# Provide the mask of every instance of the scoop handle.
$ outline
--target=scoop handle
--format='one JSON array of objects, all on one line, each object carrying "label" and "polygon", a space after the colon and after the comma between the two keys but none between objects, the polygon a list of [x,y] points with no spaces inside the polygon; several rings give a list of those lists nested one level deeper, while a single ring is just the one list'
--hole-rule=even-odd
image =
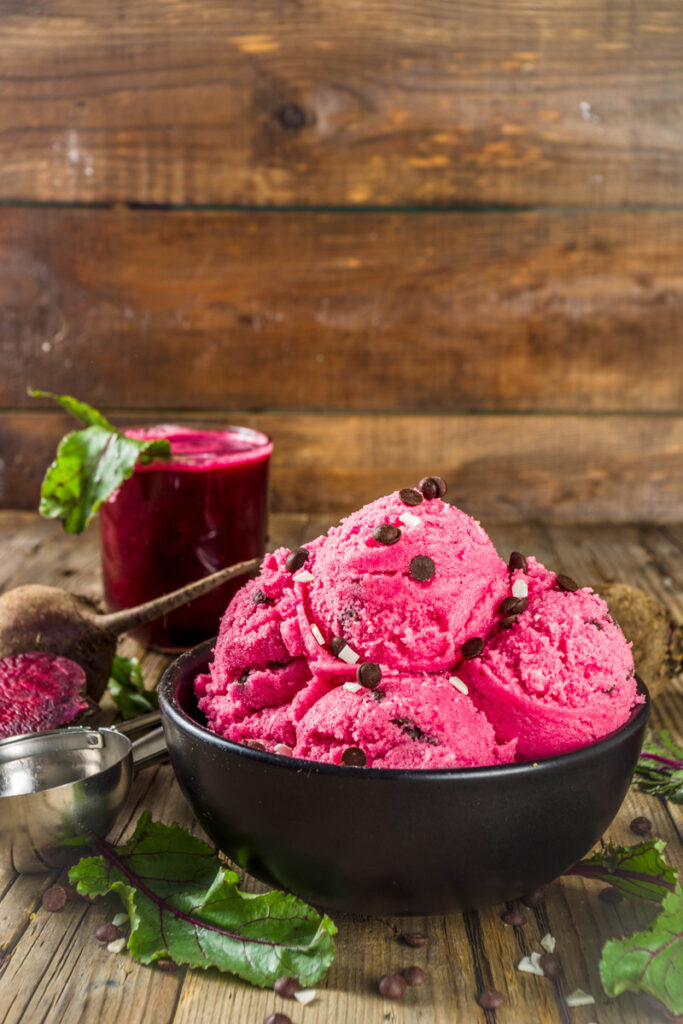
[{"label": "scoop handle", "polygon": [[160,762],[167,757],[167,746],[163,728],[159,727],[132,743],[132,750],[133,766],[135,771]]}]

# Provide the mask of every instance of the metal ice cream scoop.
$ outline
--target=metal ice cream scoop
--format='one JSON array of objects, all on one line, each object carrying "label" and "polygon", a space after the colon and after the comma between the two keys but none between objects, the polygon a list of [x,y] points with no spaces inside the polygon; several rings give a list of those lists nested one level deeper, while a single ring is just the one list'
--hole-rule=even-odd
[{"label": "metal ice cream scoop", "polygon": [[75,727],[13,737],[0,741],[0,854],[16,871],[33,873],[51,870],[74,860],[74,847],[86,846],[92,841],[92,833],[104,837],[112,826],[115,816],[128,795],[134,771],[160,760],[166,755],[166,744],[161,726],[132,742],[127,734],[160,722],[158,711],[115,727],[94,729]]}]

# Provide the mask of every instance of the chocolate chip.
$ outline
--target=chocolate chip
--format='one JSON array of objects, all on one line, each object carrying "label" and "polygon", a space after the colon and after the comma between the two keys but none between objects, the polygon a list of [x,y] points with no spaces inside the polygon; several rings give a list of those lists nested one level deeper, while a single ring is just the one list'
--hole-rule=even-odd
[{"label": "chocolate chip", "polygon": [[402,933],[401,937],[404,942],[411,947],[418,948],[426,946],[429,944],[429,937],[426,933],[416,932],[411,933]]},{"label": "chocolate chip", "polygon": [[522,908],[517,905],[515,905],[500,916],[504,922],[513,926],[518,927],[525,925],[527,921],[527,917]]},{"label": "chocolate chip", "polygon": [[155,961],[154,962],[156,968],[167,973],[173,973],[177,971],[179,966],[176,962],[170,959],[160,959]]},{"label": "chocolate chip", "polygon": [[447,490],[447,486],[444,480],[439,477],[427,477],[421,479],[417,487],[422,493],[426,499],[443,498]]},{"label": "chocolate chip", "polygon": [[94,933],[96,938],[99,942],[106,943],[113,941],[121,937],[122,933],[118,927],[111,923],[106,923],[99,926]]},{"label": "chocolate chip", "polygon": [[384,691],[379,689],[373,689],[370,694],[375,701],[379,703],[385,699],[386,695]]},{"label": "chocolate chip", "polygon": [[384,545],[392,545],[398,541],[401,536],[401,532],[399,528],[395,526],[385,523],[377,525],[373,530],[373,538],[380,543]]},{"label": "chocolate chip", "polygon": [[635,835],[644,836],[650,834],[652,831],[652,824],[651,820],[643,816],[638,816],[630,822],[630,829]]},{"label": "chocolate chip", "polygon": [[553,979],[558,977],[562,970],[560,962],[553,954],[546,952],[540,956],[539,964],[546,977]]},{"label": "chocolate chip", "polygon": [[309,556],[309,551],[303,547],[299,547],[289,554],[285,562],[285,567],[289,572],[294,573],[303,567]]},{"label": "chocolate chip", "polygon": [[403,504],[410,506],[415,506],[423,502],[423,496],[418,490],[411,488],[404,488],[399,491],[399,497]]},{"label": "chocolate chip", "polygon": [[614,905],[623,901],[624,897],[622,893],[612,886],[607,886],[600,890],[598,895],[600,900],[606,903]]},{"label": "chocolate chip", "polygon": [[499,603],[498,610],[498,614],[507,614],[516,608],[519,599],[513,596],[508,596]]},{"label": "chocolate chip", "polygon": [[333,636],[330,642],[330,648],[333,655],[337,658],[341,651],[346,645],[346,641],[341,637],[337,636]]},{"label": "chocolate chip", "polygon": [[418,581],[428,581],[435,575],[435,565],[432,559],[428,556],[417,556],[412,559],[409,567],[409,571],[412,578]]},{"label": "chocolate chip", "polygon": [[285,976],[276,980],[273,987],[275,993],[283,998],[290,999],[294,999],[294,993],[301,990],[301,986],[299,982],[296,978],[289,976]]},{"label": "chocolate chip", "polygon": [[261,751],[265,751],[265,745],[259,741],[251,740],[252,741],[247,741],[246,746],[254,750]]},{"label": "chocolate chip", "polygon": [[508,566],[511,571],[519,570],[521,569],[525,574],[527,571],[527,559],[520,551],[513,551],[510,556]]},{"label": "chocolate chip", "polygon": [[523,597],[521,598],[517,598],[517,604],[514,609],[514,614],[520,614],[527,609],[528,605],[528,597]]},{"label": "chocolate chip", "polygon": [[252,595],[252,600],[254,604],[261,605],[271,605],[274,603],[273,599],[268,597],[264,594],[262,590],[256,589]]},{"label": "chocolate chip", "polygon": [[423,986],[427,980],[427,976],[424,970],[417,966],[410,966],[410,967],[403,969],[401,973],[409,986]]},{"label": "chocolate chip", "polygon": [[483,1009],[497,1009],[504,1005],[505,1001],[505,997],[497,990],[490,988],[480,992],[477,997],[477,1002]]},{"label": "chocolate chip", "polygon": [[291,1018],[285,1014],[279,1013],[274,1013],[265,1018],[264,1024],[292,1024]]},{"label": "chocolate chip", "polygon": [[534,907],[539,905],[545,900],[545,888],[540,887],[531,891],[522,898],[522,902],[528,907]]},{"label": "chocolate chip", "polygon": [[397,999],[403,997],[407,986],[406,981],[400,974],[386,974],[379,980],[378,987],[380,994],[389,999]]},{"label": "chocolate chip", "polygon": [[501,628],[511,628],[517,621],[517,615],[509,615],[504,617],[500,620],[499,624]]},{"label": "chocolate chip", "polygon": [[51,912],[56,912],[62,910],[67,901],[67,894],[65,889],[61,885],[56,885],[49,888],[43,893],[42,900],[42,906],[47,910]]},{"label": "chocolate chip", "polygon": [[362,749],[355,747],[348,747],[342,754],[341,759],[341,763],[348,766],[360,767],[364,767],[367,762],[366,756]]},{"label": "chocolate chip", "polygon": [[357,667],[356,674],[357,681],[369,689],[375,689],[381,680],[382,674],[379,665],[373,662],[363,662]]},{"label": "chocolate chip", "polygon": [[484,649],[484,640],[478,637],[472,637],[464,643],[461,650],[462,656],[466,659],[471,659],[479,656]]},{"label": "chocolate chip", "polygon": [[568,592],[576,592],[579,588],[578,584],[570,577],[559,573],[556,577],[556,581],[561,590]]}]

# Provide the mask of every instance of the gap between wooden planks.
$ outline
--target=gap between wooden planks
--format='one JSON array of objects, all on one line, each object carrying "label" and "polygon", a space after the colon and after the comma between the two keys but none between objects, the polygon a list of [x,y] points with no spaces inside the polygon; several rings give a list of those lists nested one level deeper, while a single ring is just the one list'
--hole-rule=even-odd
[{"label": "gap between wooden planks", "polygon": [[[501,906],[471,914],[406,920],[339,916],[338,956],[312,1005],[304,1009],[214,971],[167,974],[135,964],[127,955],[111,955],[93,939],[94,930],[120,908],[109,898],[91,906],[79,900],[70,901],[60,914],[48,914],[39,904],[43,891],[66,873],[21,877],[0,865],[0,1017],[9,1024],[89,1023],[112,1017],[134,1024],[186,1024],[219,1020],[251,1024],[278,1010],[305,1024],[361,1024],[384,1021],[406,1024],[493,1021],[474,1001],[480,986],[492,984],[506,994],[505,1024],[598,1021],[602,1024],[647,1024],[654,1019],[648,1007],[628,994],[608,1003],[603,996],[598,974],[599,951],[605,940],[643,925],[651,914],[646,905],[623,903],[613,908],[596,898],[601,886],[571,877],[552,883],[543,906],[529,913],[526,927],[514,930],[500,921]],[[680,615],[683,603],[683,527],[559,526],[490,523],[486,526],[502,555],[514,547],[536,555],[551,567],[573,574],[580,582],[619,579],[642,586]],[[27,513],[0,513],[0,587],[31,581],[58,583],[96,598],[99,593],[97,538],[94,531],[75,541],[55,526]],[[164,821],[174,820],[200,834],[167,766],[139,773],[115,837],[128,835],[143,808]],[[657,834],[668,840],[668,859],[683,869],[681,810],[633,790],[606,838],[627,844],[635,840],[627,824],[638,813],[651,817]],[[520,957],[535,948],[546,929],[556,936],[565,974],[555,983],[519,973],[514,969]],[[415,963],[426,968],[431,979],[424,989],[410,991],[401,1003],[384,1002],[374,988],[381,973]],[[272,519],[272,544],[296,545],[327,528],[330,518],[295,515]],[[653,704],[653,724],[681,732],[680,683]],[[597,1007],[568,1011],[562,996],[578,985],[596,996]],[[427,950],[411,950],[396,937],[404,927],[428,930],[432,940]],[[152,684],[166,660],[156,654],[144,657],[145,678]],[[247,877],[244,888],[255,891],[259,884]],[[125,649],[134,653],[136,645],[126,640]]]}]

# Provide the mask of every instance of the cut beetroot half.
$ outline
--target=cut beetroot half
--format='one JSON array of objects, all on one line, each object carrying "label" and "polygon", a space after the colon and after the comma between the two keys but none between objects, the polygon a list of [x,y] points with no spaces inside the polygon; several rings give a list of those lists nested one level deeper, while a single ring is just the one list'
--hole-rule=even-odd
[{"label": "cut beetroot half", "polygon": [[70,723],[82,711],[89,706],[82,696],[85,688],[85,673],[78,664],[66,658],[42,652],[32,652],[0,658],[0,739],[20,734],[38,732]]}]

